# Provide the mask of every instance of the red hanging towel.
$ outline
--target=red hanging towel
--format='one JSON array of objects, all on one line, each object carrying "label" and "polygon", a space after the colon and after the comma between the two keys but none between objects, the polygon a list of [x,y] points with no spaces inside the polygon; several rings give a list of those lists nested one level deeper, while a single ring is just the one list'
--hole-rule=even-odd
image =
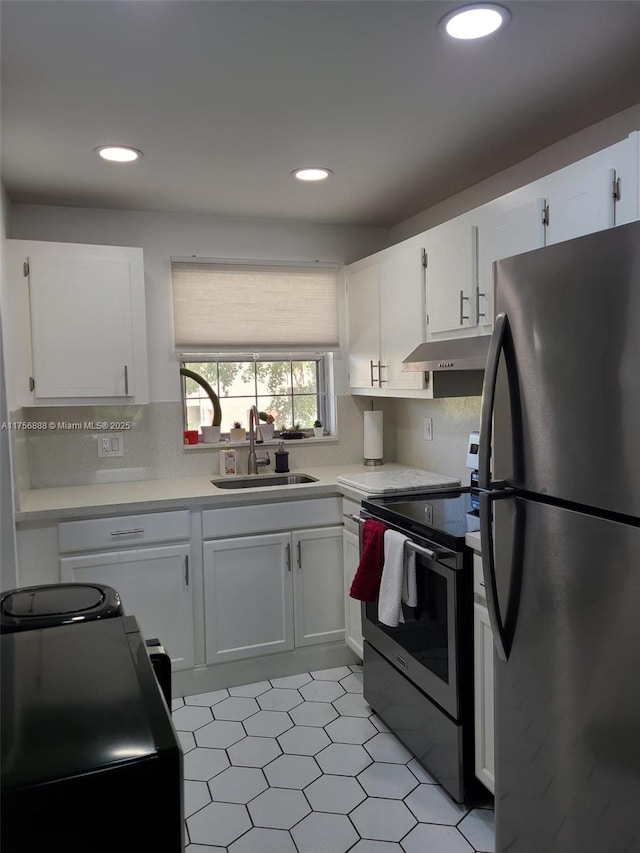
[{"label": "red hanging towel", "polygon": [[378,594],[384,561],[384,534],[387,528],[383,523],[368,518],[363,524],[361,558],[352,582],[349,595],[354,599],[367,602],[376,600]]}]

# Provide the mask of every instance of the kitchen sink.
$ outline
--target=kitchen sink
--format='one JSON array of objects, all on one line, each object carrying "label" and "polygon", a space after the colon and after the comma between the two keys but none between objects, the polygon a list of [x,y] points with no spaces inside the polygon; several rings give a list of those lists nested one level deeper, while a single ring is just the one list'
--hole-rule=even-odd
[{"label": "kitchen sink", "polygon": [[252,488],[270,486],[282,486],[317,482],[318,478],[305,474],[277,474],[273,475],[257,475],[242,477],[232,477],[228,479],[219,479],[211,481],[214,486],[223,489],[233,489]]}]

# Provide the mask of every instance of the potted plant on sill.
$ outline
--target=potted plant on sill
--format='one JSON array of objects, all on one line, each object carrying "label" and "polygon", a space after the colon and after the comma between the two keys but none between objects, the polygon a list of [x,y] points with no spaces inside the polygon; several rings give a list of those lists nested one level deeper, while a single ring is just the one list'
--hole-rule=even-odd
[{"label": "potted plant on sill", "polygon": [[264,441],[268,441],[273,439],[274,429],[274,417],[270,414],[262,411],[258,413],[260,421],[261,421],[260,428],[262,435]]},{"label": "potted plant on sill", "polygon": [[322,420],[316,419],[313,425],[313,429],[314,437],[318,438],[322,437],[324,433],[323,425]]},{"label": "potted plant on sill", "polygon": [[231,429],[230,430],[230,441],[244,441],[246,438],[246,434],[244,429],[240,421],[234,421]]},{"label": "potted plant on sill", "polygon": [[293,427],[289,427],[281,431],[281,438],[286,439],[301,439],[305,437],[305,433],[302,432],[300,424],[296,423]]}]

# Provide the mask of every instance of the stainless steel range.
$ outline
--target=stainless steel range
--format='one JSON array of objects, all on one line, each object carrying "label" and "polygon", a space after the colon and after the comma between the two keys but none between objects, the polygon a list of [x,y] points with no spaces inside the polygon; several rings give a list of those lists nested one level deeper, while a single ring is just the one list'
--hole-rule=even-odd
[{"label": "stainless steel range", "polygon": [[379,619],[379,599],[363,603],[364,669],[364,696],[371,706],[428,771],[459,802],[468,801],[477,784],[473,770],[473,622],[472,555],[465,545],[465,534],[473,527],[474,511],[470,489],[446,492],[387,497],[363,500],[361,514],[361,552],[364,527],[368,520],[376,521],[406,537],[403,548],[415,556],[415,607],[401,602],[401,615],[397,626],[390,626]]}]

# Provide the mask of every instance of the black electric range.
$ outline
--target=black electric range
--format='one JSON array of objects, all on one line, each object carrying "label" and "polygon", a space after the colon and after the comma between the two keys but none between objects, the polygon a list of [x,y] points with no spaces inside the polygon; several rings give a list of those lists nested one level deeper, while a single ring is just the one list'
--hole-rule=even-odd
[{"label": "black electric range", "polygon": [[370,498],[362,501],[362,509],[383,521],[404,529],[409,533],[426,538],[457,551],[464,547],[466,533],[479,529],[479,519],[474,499],[475,491],[469,488],[464,488],[441,492],[417,493],[409,495],[393,495],[377,498]]}]

